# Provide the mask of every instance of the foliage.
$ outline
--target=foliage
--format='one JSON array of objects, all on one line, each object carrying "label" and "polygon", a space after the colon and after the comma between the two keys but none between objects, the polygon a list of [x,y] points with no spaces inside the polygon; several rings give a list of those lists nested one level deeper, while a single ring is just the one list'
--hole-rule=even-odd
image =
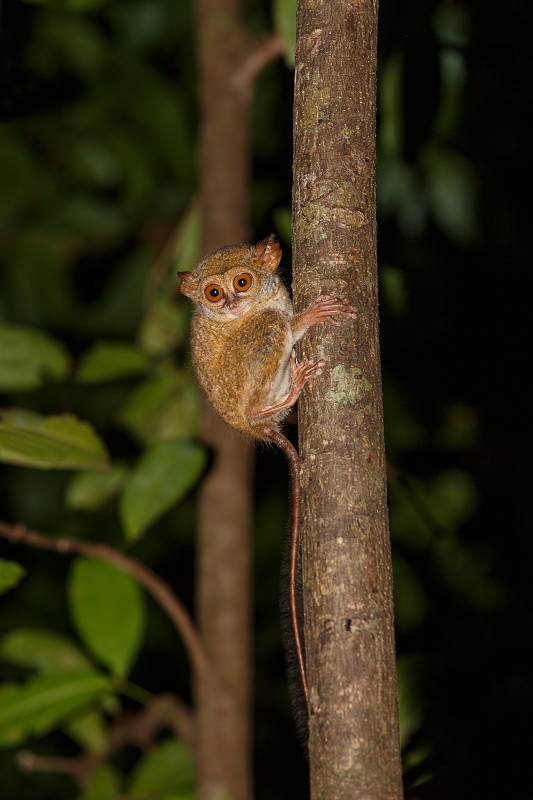
[{"label": "foliage", "polygon": [[67,373],[70,359],[65,347],[61,343],[56,341],[45,332],[14,325],[10,326],[0,324],[0,387],[2,391],[13,391],[39,388],[49,378],[62,379]]},{"label": "foliage", "polygon": [[0,594],[5,592],[18,583],[25,573],[24,569],[20,564],[2,559],[0,561]]},{"label": "foliage", "polygon": [[[0,461],[33,469],[15,474],[23,496],[31,496],[35,469],[58,471],[53,483],[64,497],[43,497],[34,519],[42,529],[45,515],[53,533],[63,531],[85,538],[136,540],[188,496],[205,467],[205,452],[196,442],[198,403],[185,349],[188,311],[175,301],[175,270],[197,258],[200,220],[194,201],[191,50],[185,35],[191,28],[190,10],[165,2],[51,2],[20,8],[16,17],[4,16],[7,31],[29,35],[17,66],[28,78],[18,96],[4,97],[4,114],[12,119],[0,129],[2,288],[0,310],[0,390],[3,394],[0,428]],[[3,747],[14,747],[59,730],[80,748],[103,755],[124,703],[151,703],[151,694],[128,681],[146,634],[146,600],[134,578],[105,562],[83,558],[72,563],[64,598],[82,645],[54,627],[11,626],[0,641],[0,659],[14,677],[1,685],[0,734]],[[131,797],[190,797],[193,789],[192,757],[185,746],[170,738],[137,763],[130,777],[103,760],[78,797],[112,799],[126,791]],[[0,590],[6,592],[20,581],[27,571],[14,561],[1,560]],[[11,490],[10,473],[6,471],[5,499],[14,518],[32,522]],[[51,580],[32,568],[30,579],[45,597]],[[40,108],[39,95],[45,92],[53,97],[52,107]],[[177,37],[185,43],[176,59],[174,44]],[[7,783],[4,796],[20,794]],[[173,778],[162,779],[164,763]],[[30,619],[40,619],[35,607]]]},{"label": "foliage", "polygon": [[75,562],[71,571],[68,588],[70,610],[76,628],[88,648],[115,676],[125,677],[130,671],[141,644],[145,626],[145,615],[143,598],[137,583],[127,574],[109,564],[93,559],[82,559]]},{"label": "foliage", "polygon": [[158,745],[138,768],[133,776],[130,790],[131,798],[142,798],[153,795],[185,800],[194,796],[191,790],[194,776],[190,756],[185,748],[179,742],[168,740]]},{"label": "foliage", "polygon": [[72,415],[67,414],[51,416],[44,418],[36,414],[21,414],[18,409],[7,409],[2,416],[3,421],[0,425],[0,456],[3,462],[38,468],[105,468],[107,460],[107,452],[104,444],[88,423],[82,422]]}]

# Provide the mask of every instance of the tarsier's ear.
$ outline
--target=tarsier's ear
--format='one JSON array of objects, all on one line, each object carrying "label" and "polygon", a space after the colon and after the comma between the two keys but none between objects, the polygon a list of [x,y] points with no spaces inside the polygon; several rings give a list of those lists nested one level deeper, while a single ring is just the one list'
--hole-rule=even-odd
[{"label": "tarsier's ear", "polygon": [[274,234],[272,234],[264,240],[258,243],[255,248],[258,259],[262,266],[270,272],[274,272],[277,268],[281,259],[281,249]]},{"label": "tarsier's ear", "polygon": [[180,272],[178,274],[181,279],[181,283],[179,291],[188,297],[193,298],[195,297],[197,288],[197,281],[193,277],[191,272]]}]

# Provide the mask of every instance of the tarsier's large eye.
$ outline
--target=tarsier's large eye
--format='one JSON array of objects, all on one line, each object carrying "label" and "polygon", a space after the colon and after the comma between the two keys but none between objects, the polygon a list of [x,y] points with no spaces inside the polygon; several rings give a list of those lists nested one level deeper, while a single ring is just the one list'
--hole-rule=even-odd
[{"label": "tarsier's large eye", "polygon": [[233,283],[233,287],[236,292],[244,292],[248,290],[252,286],[253,282],[253,276],[248,273],[241,273],[234,277]]},{"label": "tarsier's large eye", "polygon": [[217,302],[221,300],[224,296],[224,292],[221,286],[217,284],[209,284],[205,289],[205,294],[206,298],[212,302]]}]

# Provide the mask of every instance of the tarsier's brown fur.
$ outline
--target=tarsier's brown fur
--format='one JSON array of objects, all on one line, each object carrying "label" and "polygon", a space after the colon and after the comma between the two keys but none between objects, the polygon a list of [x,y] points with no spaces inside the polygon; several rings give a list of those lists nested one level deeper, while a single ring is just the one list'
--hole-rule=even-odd
[{"label": "tarsier's brown fur", "polygon": [[192,356],[199,382],[216,411],[231,426],[257,439],[274,441],[285,451],[291,464],[293,483],[293,535],[291,553],[291,605],[294,632],[304,691],[307,699],[307,688],[297,620],[294,581],[299,532],[299,470],[297,453],[287,439],[280,433],[279,424],[294,404],[307,380],[322,373],[325,361],[298,363],[293,347],[309,327],[320,322],[339,324],[334,315],[355,318],[356,310],[342,300],[321,294],[303,314],[295,315],[289,294],[276,273],[281,257],[281,248],[272,234],[257,245],[241,244],[224,247],[207,256],[190,272],[181,273],[181,291],[193,301],[195,306],[191,329]]}]

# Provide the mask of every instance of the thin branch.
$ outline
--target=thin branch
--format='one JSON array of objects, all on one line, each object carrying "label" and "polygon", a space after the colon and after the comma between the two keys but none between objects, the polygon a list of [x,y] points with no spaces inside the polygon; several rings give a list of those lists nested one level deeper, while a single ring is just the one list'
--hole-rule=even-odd
[{"label": "thin branch", "polygon": [[25,749],[17,752],[17,764],[24,772],[50,772],[70,775],[80,787],[84,787],[95,769],[106,760],[130,745],[138,747],[142,752],[146,752],[153,744],[160,729],[167,726],[193,753],[195,749],[194,723],[191,712],[183,702],[173,695],[165,694],[156,698],[150,707],[141,709],[137,712],[126,712],[116,719],[111,727],[107,746],[103,752],[96,754],[82,752],[72,757],[62,757],[41,755]]},{"label": "thin branch", "polygon": [[122,714],[115,722],[110,733],[108,746],[105,755],[110,756],[118,752],[128,745],[134,745],[143,751],[148,750],[153,743],[159,730],[164,727],[170,729],[176,737],[182,741],[194,754],[196,745],[195,727],[193,715],[186,704],[174,695],[168,693],[156,697],[150,706],[139,711]]},{"label": "thin branch", "polygon": [[189,613],[168,584],[151,570],[136,560],[104,543],[86,541],[67,538],[54,538],[29,529],[22,525],[12,525],[0,520],[0,536],[16,544],[23,544],[64,554],[75,553],[99,559],[115,565],[136,578],[167,614],[175,629],[181,638],[190,658],[193,669],[203,677],[209,675],[210,671],[206,652],[202,641]]},{"label": "thin branch", "polygon": [[164,694],[158,697],[149,710],[156,719],[158,719],[172,730],[175,736],[184,742],[189,749],[194,753],[196,752],[196,727],[194,715],[186,704],[179,698],[171,694]]},{"label": "thin branch", "polygon": [[80,788],[83,788],[87,783],[95,766],[101,761],[96,755],[84,753],[74,757],[68,757],[46,756],[38,754],[28,750],[20,750],[16,756],[16,762],[19,768],[25,772],[47,772],[64,774],[72,777],[76,782]]},{"label": "thin branch", "polygon": [[259,74],[270,64],[277,60],[283,53],[285,48],[283,42],[275,33],[265,38],[260,40],[253,51],[249,54],[233,77],[231,83],[233,88],[239,91],[247,94],[251,93],[254,82]]}]

